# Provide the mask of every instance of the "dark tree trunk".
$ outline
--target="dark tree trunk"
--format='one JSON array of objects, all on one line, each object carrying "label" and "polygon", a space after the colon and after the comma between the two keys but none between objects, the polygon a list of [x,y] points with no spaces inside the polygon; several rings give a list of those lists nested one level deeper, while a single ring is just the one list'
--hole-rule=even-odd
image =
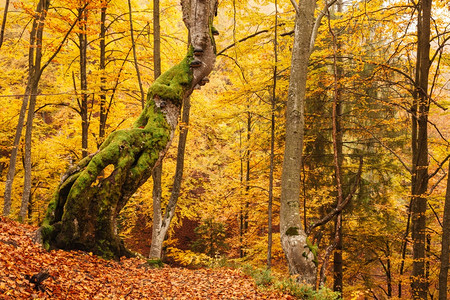
[{"label": "dark tree trunk", "polygon": [[[342,59],[339,53],[341,50],[341,43],[336,33],[332,32],[333,36],[334,50],[334,66],[335,86],[333,106],[333,114],[332,118],[333,122],[333,143],[334,153],[335,173],[337,192],[337,207],[341,205],[344,200],[343,191],[343,176],[342,172],[343,160],[343,142],[342,119],[342,88],[339,81],[343,78]],[[333,260],[333,275],[334,279],[333,286],[333,290],[342,293],[343,285],[343,259],[342,252],[343,248],[342,235],[342,211],[336,216],[335,227],[335,239],[336,245]],[[337,12],[342,14],[342,1],[338,0],[337,3]],[[330,28],[331,31],[334,30]]]},{"label": "dark tree trunk", "polygon": [[107,106],[106,97],[106,77],[105,73],[106,65],[106,23],[106,12],[108,4],[107,0],[102,2],[101,11],[100,38],[100,52],[99,67],[101,71],[100,86],[101,93],[100,94],[100,102],[99,125],[99,138],[97,143],[98,147],[103,141],[105,135],[105,131],[107,115],[107,111],[106,106]]},{"label": "dark tree trunk", "polygon": [[[97,152],[88,156],[66,172],[50,203],[46,217],[39,231],[46,248],[78,249],[92,252],[107,258],[118,258],[129,253],[115,232],[116,217],[133,193],[149,178],[156,163],[162,159],[173,136],[177,123],[182,101],[191,94],[195,86],[211,72],[215,59],[215,48],[211,28],[214,13],[215,1],[201,0],[182,0],[183,19],[191,34],[191,46],[185,59],[159,77],[150,88],[147,94],[147,101],[144,109],[132,128],[117,131],[110,134]],[[99,177],[109,165],[114,167],[112,173]],[[193,57],[194,49],[202,50],[201,55]]]},{"label": "dark tree trunk", "polygon": [[79,63],[80,69],[80,81],[81,103],[79,103],[80,109],[80,113],[82,121],[82,159],[88,155],[88,132],[89,128],[88,109],[87,79],[87,31],[87,15],[86,10],[81,7],[78,10],[79,25],[80,33],[78,33],[80,59]]},{"label": "dark tree trunk", "polygon": [[144,110],[145,102],[145,93],[144,91],[138,64],[136,50],[136,46],[134,36],[132,13],[132,11],[131,0],[128,0],[129,15],[130,27],[130,34],[132,45],[134,64],[136,70],[136,74],[138,82],[140,93],[140,98],[142,107]]},{"label": "dark tree trunk", "polygon": [[269,182],[268,197],[269,195],[268,204],[268,240],[267,263],[267,268],[270,269],[272,264],[272,252],[273,236],[272,232],[273,204],[273,193],[274,171],[274,160],[275,138],[275,121],[276,99],[277,70],[278,56],[278,41],[277,37],[278,31],[277,32],[278,22],[278,6],[277,0],[274,1],[275,8],[275,14],[274,45],[274,61],[275,63],[273,73],[273,82],[271,102],[271,126],[270,151]]},{"label": "dark tree trunk", "polygon": [[11,196],[12,188],[15,172],[17,155],[26,111],[29,101],[30,105],[27,123],[27,131],[24,168],[25,172],[24,193],[22,199],[21,211],[19,218],[23,220],[26,213],[31,190],[31,140],[32,126],[34,115],[34,111],[39,81],[42,74],[45,69],[49,65],[59,52],[64,44],[75,25],[77,21],[74,22],[55,51],[41,68],[42,52],[42,39],[44,30],[45,20],[50,3],[50,0],[39,0],[30,35],[29,60],[29,75],[21,108],[14,142],[14,146],[11,152],[9,169],[5,186],[4,203],[3,216],[9,216],[11,207]]},{"label": "dark tree trunk", "polygon": [[439,277],[439,300],[443,300],[447,299],[448,279],[449,262],[450,248],[450,162],[449,164],[449,170],[447,174],[447,184],[445,202],[444,207],[443,226],[443,230],[441,246],[440,270]]},{"label": "dark tree trunk", "polygon": [[154,79],[156,79],[160,76],[161,72],[161,62],[160,41],[161,43],[160,36],[160,1],[158,0],[153,0],[153,41],[154,45],[153,50],[154,72]]},{"label": "dark tree trunk", "polygon": [[11,190],[8,184],[12,186],[15,169],[17,150],[21,135],[27,102],[29,102],[25,140],[24,167],[24,183],[21,206],[19,215],[19,219],[22,223],[26,219],[31,191],[31,161],[32,127],[38,89],[38,85],[41,74],[42,48],[42,40],[44,29],[44,22],[49,5],[49,0],[40,0],[37,6],[35,18],[33,22],[32,30],[30,34],[30,45],[34,46],[29,48],[29,75],[25,94],[19,118],[15,141],[15,146],[11,154],[10,167],[8,175],[9,180],[5,189],[5,210],[6,208],[7,195],[9,198],[9,204],[8,211],[10,207]]},{"label": "dark tree trunk", "polygon": [[414,299],[426,299],[428,284],[425,272],[426,240],[426,216],[427,200],[426,196],[428,187],[428,148],[427,131],[429,106],[428,89],[428,78],[430,63],[429,55],[430,47],[430,30],[431,10],[432,0],[421,0],[419,4],[418,33],[418,52],[417,76],[416,88],[417,90],[417,111],[416,116],[417,132],[417,136],[413,143],[413,148],[417,148],[413,157],[412,192],[412,212],[411,216],[412,232],[413,254],[413,264],[411,285],[412,289],[412,294]]},{"label": "dark tree trunk", "polygon": [[6,0],[5,3],[5,5],[3,17],[0,32],[0,47],[1,49],[4,39],[4,35],[7,19],[8,10],[9,6],[10,0]]}]

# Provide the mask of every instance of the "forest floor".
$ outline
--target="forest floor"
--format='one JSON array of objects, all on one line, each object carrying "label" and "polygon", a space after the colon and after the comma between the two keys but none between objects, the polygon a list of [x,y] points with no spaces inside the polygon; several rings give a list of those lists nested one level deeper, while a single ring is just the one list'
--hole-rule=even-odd
[{"label": "forest floor", "polygon": [[[174,268],[166,266],[162,268],[150,268],[144,259],[131,258],[118,261],[105,260],[89,253],[78,251],[64,251],[60,250],[46,251],[38,244],[33,243],[32,239],[34,232],[37,228],[15,222],[6,218],[0,217],[0,299],[295,299],[294,297],[271,290],[262,290],[254,283],[253,279],[243,274],[240,270],[226,269],[194,269]],[[50,276],[40,284],[33,283],[33,275],[46,274]]]}]

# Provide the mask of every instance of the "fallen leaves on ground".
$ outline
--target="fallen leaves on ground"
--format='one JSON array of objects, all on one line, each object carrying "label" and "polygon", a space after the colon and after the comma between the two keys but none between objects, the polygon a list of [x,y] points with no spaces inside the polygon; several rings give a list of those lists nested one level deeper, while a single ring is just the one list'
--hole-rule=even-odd
[{"label": "fallen leaves on ground", "polygon": [[[148,268],[145,260],[135,258],[123,259],[119,262],[102,259],[85,252],[56,250],[48,252],[39,245],[32,242],[32,238],[36,228],[18,223],[0,216],[0,299],[179,299],[294,299],[293,297],[272,291],[260,291],[252,280],[238,270],[228,269],[199,269],[195,270],[166,267],[159,269]],[[44,288],[40,290],[29,280],[32,276],[44,272],[48,273],[49,277],[42,283]]]}]

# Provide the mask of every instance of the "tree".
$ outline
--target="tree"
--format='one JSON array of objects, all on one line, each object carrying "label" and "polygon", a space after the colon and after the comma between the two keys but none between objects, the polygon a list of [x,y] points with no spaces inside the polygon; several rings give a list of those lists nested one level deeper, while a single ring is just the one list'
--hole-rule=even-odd
[{"label": "tree", "polygon": [[[41,47],[38,45],[42,45],[42,33],[45,27],[41,26],[38,26],[39,22],[45,20],[46,14],[42,12],[48,8],[49,2],[47,1],[40,1],[37,6],[36,13],[34,19],[30,36],[30,45],[36,45],[36,47],[30,47],[28,56],[29,58],[29,71],[27,84],[19,115],[18,125],[17,125],[13,148],[10,157],[9,169],[5,186],[3,215],[7,217],[10,213],[11,205],[11,194],[14,177],[17,154],[25,118],[25,114],[29,103],[30,97],[36,97],[37,89],[40,76],[40,71],[42,55]],[[25,208],[20,210],[25,213],[27,204],[21,206]]]},{"label": "tree", "polygon": [[100,91],[100,98],[99,121],[99,142],[97,145],[99,146],[103,140],[105,135],[105,131],[107,116],[106,86],[106,78],[105,74],[106,70],[106,32],[107,28],[106,23],[106,12],[108,7],[109,1],[101,1],[100,20],[100,47],[99,62],[99,66],[101,73],[100,84],[101,82]]},{"label": "tree", "polygon": [[80,7],[77,9],[78,15],[79,32],[77,34],[78,38],[79,58],[80,85],[81,101],[77,99],[79,107],[79,112],[82,122],[81,121],[82,133],[82,159],[88,155],[88,137],[89,123],[88,100],[88,95],[87,88],[88,90],[87,79],[87,47],[88,43],[87,30],[87,9],[85,9],[88,3],[84,0],[80,3]]},{"label": "tree", "polygon": [[441,245],[441,254],[440,263],[441,261],[439,276],[439,300],[443,300],[447,299],[447,293],[448,273],[449,265],[450,243],[450,162],[449,165],[449,170],[447,174],[447,184],[445,200],[443,221],[442,228],[443,231]]},{"label": "tree", "polygon": [[427,131],[428,123],[428,117],[430,102],[428,92],[428,78],[431,61],[429,57],[430,53],[430,28],[432,0],[423,0],[418,2],[418,28],[417,32],[418,36],[417,49],[416,74],[416,82],[413,104],[411,108],[412,114],[412,146],[413,160],[411,185],[412,191],[411,220],[412,228],[413,260],[412,279],[411,284],[413,298],[426,299],[427,295],[428,284],[425,272],[425,259],[426,255],[425,251],[427,197],[429,176],[428,171],[428,135]]},{"label": "tree", "polygon": [[[178,146],[175,171],[171,193],[167,204],[164,210],[162,208],[162,170],[163,162],[158,163],[153,170],[152,176],[153,182],[153,191],[152,195],[153,201],[153,214],[152,233],[151,246],[149,256],[152,259],[162,259],[163,244],[175,213],[175,211],[180,193],[184,167],[184,158],[189,125],[190,105],[190,97],[186,97],[183,101],[182,108],[181,125],[180,123]],[[161,73],[160,32],[159,0],[153,0],[153,8],[154,44],[154,77],[157,78]]]},{"label": "tree", "polygon": [[132,195],[150,176],[155,165],[164,157],[174,133],[183,100],[190,95],[196,86],[211,72],[215,59],[215,46],[212,34],[212,24],[216,2],[212,0],[198,0],[194,1],[182,0],[183,20],[190,33],[190,44],[187,56],[180,63],[164,73],[151,86],[147,94],[147,101],[144,109],[131,128],[112,132],[97,152],[86,157],[66,172],[49,205],[46,217],[38,232],[46,248],[79,249],[92,252],[107,258],[116,258],[130,254],[116,234],[115,224],[117,215]]},{"label": "tree", "polygon": [[[29,56],[29,78],[27,84],[26,91],[21,110],[21,115],[26,108],[26,104],[29,100],[25,140],[25,159],[24,157],[25,175],[21,207],[19,216],[19,220],[23,221],[25,220],[28,209],[29,200],[31,195],[31,147],[32,127],[38,89],[38,85],[42,72],[41,68],[42,52],[42,39],[44,30],[44,26],[38,23],[44,23],[50,3],[48,0],[40,0],[36,10],[36,17],[33,23],[33,26],[30,38],[30,45],[36,45],[36,49],[34,52],[30,47]],[[11,180],[11,185],[14,176],[15,168],[15,163],[16,157],[14,157],[14,163],[12,163],[13,158],[13,154],[11,154],[11,163],[9,173]],[[16,140],[20,142],[20,132],[22,129],[23,124],[20,124],[20,116],[16,134]],[[6,192],[5,194],[5,203],[6,201]],[[15,154],[17,154],[17,147],[16,150]]]},{"label": "tree", "polygon": [[270,156],[269,177],[268,200],[268,236],[267,259],[267,268],[270,269],[272,264],[272,257],[273,235],[272,229],[273,219],[273,184],[274,180],[273,176],[274,170],[274,160],[275,138],[275,120],[276,98],[277,69],[278,55],[277,49],[278,45],[278,36],[277,38],[278,30],[277,31],[278,23],[278,2],[279,1],[275,0],[274,4],[275,6],[275,15],[274,22],[275,24],[273,45],[274,49],[274,60],[273,79],[273,83],[271,99],[271,114],[270,121],[271,119],[270,138]]},{"label": "tree", "polygon": [[7,17],[9,5],[10,0],[6,0],[5,3],[5,5],[3,17],[0,32],[0,49],[3,44],[5,30],[7,19]]},{"label": "tree", "polygon": [[296,5],[296,16],[294,34],[294,42],[292,50],[291,70],[286,108],[286,132],[282,176],[280,218],[280,237],[282,246],[286,256],[291,275],[299,275],[299,281],[310,285],[314,285],[316,274],[315,255],[308,245],[306,233],[302,228],[299,209],[300,177],[304,131],[304,102],[306,91],[307,72],[310,53],[310,46],[314,23],[315,0],[305,0]]},{"label": "tree", "polygon": [[132,11],[131,0],[128,0],[129,16],[130,30],[130,34],[132,46],[135,69],[136,69],[136,74],[138,81],[140,92],[140,97],[142,108],[143,109],[145,105],[145,95],[143,87],[140,73],[138,63],[137,64],[136,46],[134,37],[133,26]]}]

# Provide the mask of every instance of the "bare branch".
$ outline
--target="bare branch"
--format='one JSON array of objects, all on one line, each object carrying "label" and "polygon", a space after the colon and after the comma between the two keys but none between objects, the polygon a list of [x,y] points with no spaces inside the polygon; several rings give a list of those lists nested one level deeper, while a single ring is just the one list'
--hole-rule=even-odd
[{"label": "bare branch", "polygon": [[314,48],[315,41],[317,37],[319,27],[322,19],[327,13],[329,9],[337,0],[332,0],[331,2],[327,3],[326,4],[324,8],[318,15],[315,21],[315,22],[312,33],[310,44],[310,53],[312,53]]},{"label": "bare branch", "polygon": [[299,7],[295,0],[291,0],[291,2],[297,14],[299,13]]},{"label": "bare branch", "polygon": [[347,196],[343,202],[332,210],[330,213],[320,220],[309,227],[307,233],[309,234],[313,229],[317,227],[325,224],[331,220],[334,216],[338,214],[344,209],[351,199],[355,193],[359,185],[361,178],[362,169],[363,163],[363,158],[364,157],[360,156],[360,162],[358,172],[356,176],[356,179],[353,186],[351,191]]},{"label": "bare branch", "polygon": [[[235,42],[227,46],[219,52],[218,51],[217,56],[221,55],[226,51],[233,47],[238,43],[239,43],[243,42],[249,39],[257,36],[261,34],[269,32],[269,30],[275,28],[273,27],[269,28],[271,29],[266,29],[259,31],[256,32],[239,40],[238,42]],[[285,24],[286,23],[281,23],[276,26],[284,26]]]},{"label": "bare branch", "polygon": [[445,163],[450,157],[450,155],[447,155],[447,156],[442,162],[438,164],[438,168],[431,174],[427,177],[429,177],[429,179],[435,176],[442,168]]},{"label": "bare branch", "polygon": [[[63,39],[60,43],[58,47],[52,55],[48,60],[42,67],[40,70],[40,73],[41,75],[44,70],[52,61],[60,51],[65,42],[75,26],[78,22],[78,19],[76,19],[73,23],[70,28],[67,32]],[[89,4],[89,2],[88,2],[81,8],[80,12],[83,12]]]}]

